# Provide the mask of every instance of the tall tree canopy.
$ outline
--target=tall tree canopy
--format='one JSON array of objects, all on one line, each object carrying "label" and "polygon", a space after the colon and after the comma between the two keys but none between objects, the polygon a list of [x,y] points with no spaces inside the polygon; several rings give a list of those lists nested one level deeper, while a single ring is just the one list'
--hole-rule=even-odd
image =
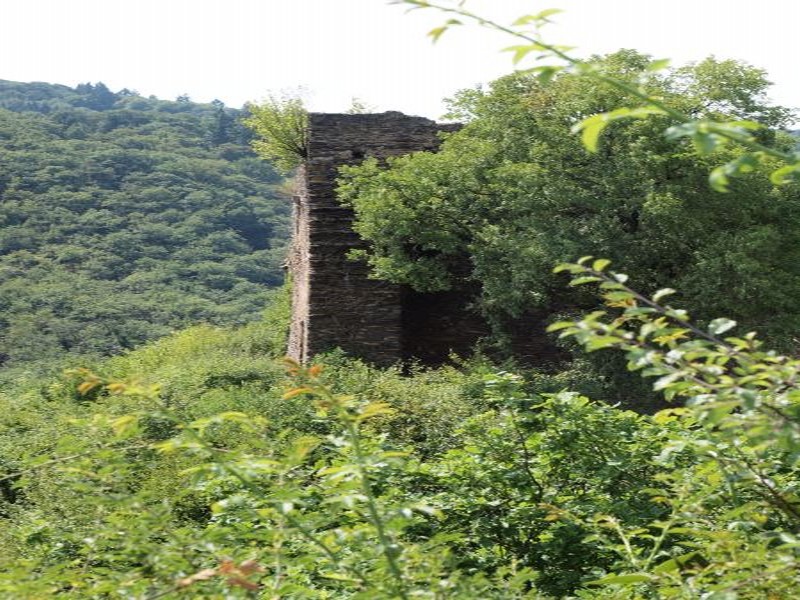
[{"label": "tall tree canopy", "polygon": [[[420,290],[449,289],[460,276],[465,259],[471,267],[467,277],[480,284],[479,304],[489,314],[516,314],[533,307],[560,309],[580,299],[566,296],[561,282],[550,273],[556,263],[588,254],[606,257],[653,289],[667,285],[678,288],[700,317],[724,314],[786,338],[800,326],[800,309],[795,301],[800,289],[800,196],[797,184],[775,188],[761,172],[735,180],[728,194],[710,190],[707,179],[711,167],[736,156],[739,150],[731,147],[712,157],[699,157],[687,142],[665,139],[666,116],[613,124],[605,131],[599,153],[588,154],[570,129],[585,116],[633,103],[619,91],[571,74],[561,74],[547,85],[524,73],[501,78],[485,90],[465,90],[452,101],[452,116],[466,122],[463,129],[448,136],[438,154],[422,153],[390,160],[388,168],[373,161],[345,170],[339,193],[357,212],[356,230],[370,243],[363,255],[378,277],[409,284]],[[757,120],[771,127],[761,140],[770,144],[789,144],[788,137],[778,131],[787,121],[789,111],[769,105],[764,97],[768,84],[762,71],[736,62],[709,60],[647,79],[644,85],[684,112]],[[649,58],[629,50],[595,59],[617,77],[640,81]]]}]

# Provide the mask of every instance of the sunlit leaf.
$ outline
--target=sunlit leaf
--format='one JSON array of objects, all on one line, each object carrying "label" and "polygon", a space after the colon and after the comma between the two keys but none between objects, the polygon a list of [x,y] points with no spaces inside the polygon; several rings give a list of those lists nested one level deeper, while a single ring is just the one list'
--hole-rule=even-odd
[{"label": "sunlit leaf", "polygon": [[650,62],[645,69],[649,72],[653,72],[661,70],[668,67],[670,64],[670,59],[659,59]]},{"label": "sunlit leaf", "polygon": [[438,41],[441,36],[447,31],[448,27],[447,25],[442,25],[444,26],[437,27],[429,31],[427,35],[432,38],[432,40],[434,43]]},{"label": "sunlit leaf", "polygon": [[654,293],[652,297],[653,302],[658,302],[665,297],[672,294],[676,293],[676,290],[669,288],[663,288]]},{"label": "sunlit leaf", "polygon": [[800,178],[800,162],[784,166],[772,172],[769,179],[776,185],[783,185],[787,183]]},{"label": "sunlit leaf", "polygon": [[592,265],[592,269],[599,272],[604,270],[611,262],[610,260],[601,258],[594,261]]},{"label": "sunlit leaf", "polygon": [[714,335],[719,335],[733,328],[737,325],[736,321],[726,318],[719,318],[712,320],[708,327],[709,332]]}]

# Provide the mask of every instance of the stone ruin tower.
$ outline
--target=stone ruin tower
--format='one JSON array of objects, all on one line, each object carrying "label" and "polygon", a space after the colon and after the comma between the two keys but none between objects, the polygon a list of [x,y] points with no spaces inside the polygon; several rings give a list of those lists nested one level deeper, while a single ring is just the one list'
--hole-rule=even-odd
[{"label": "stone ruin tower", "polygon": [[[407,116],[397,111],[379,114],[310,114],[308,122],[307,157],[298,174],[298,189],[294,201],[294,231],[288,264],[292,285],[292,311],[288,355],[303,363],[316,354],[336,348],[377,365],[387,365],[412,358],[430,366],[446,361],[450,352],[468,356],[475,342],[490,332],[483,319],[467,308],[471,293],[466,289],[423,294],[392,283],[370,279],[367,264],[347,259],[349,249],[364,247],[364,243],[352,229],[353,212],[337,202],[335,190],[339,166],[357,164],[370,156],[379,159],[421,151],[437,150],[440,142],[439,132],[457,130],[459,125],[438,124],[426,118]],[[514,352],[519,357],[538,352],[538,342],[526,339]],[[530,323],[519,329],[531,333]]]}]

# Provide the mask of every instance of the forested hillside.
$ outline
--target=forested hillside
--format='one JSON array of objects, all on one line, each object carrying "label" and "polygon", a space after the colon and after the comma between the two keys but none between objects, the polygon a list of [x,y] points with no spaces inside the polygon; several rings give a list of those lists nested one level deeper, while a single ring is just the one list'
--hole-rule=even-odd
[{"label": "forested hillside", "polygon": [[103,83],[78,85],[75,89],[60,85],[0,81],[0,359],[6,368],[44,364],[69,356],[113,355],[193,323],[238,324],[258,318],[272,287],[279,284],[290,206],[275,190],[281,179],[268,163],[258,159],[249,148],[250,134],[238,121],[241,111],[226,108],[222,103],[197,104],[184,97],[171,101],[146,98],[127,90],[113,93]]}]

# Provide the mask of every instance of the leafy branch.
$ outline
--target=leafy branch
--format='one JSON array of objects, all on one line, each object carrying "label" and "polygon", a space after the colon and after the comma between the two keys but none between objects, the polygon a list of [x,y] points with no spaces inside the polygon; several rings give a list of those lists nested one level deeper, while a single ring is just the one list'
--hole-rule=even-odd
[{"label": "leafy branch", "polygon": [[793,521],[800,523],[800,514],[796,501],[778,488],[770,475],[775,461],[795,469],[800,461],[797,451],[800,440],[800,360],[762,350],[754,332],[740,337],[720,337],[737,325],[733,320],[721,318],[712,320],[704,330],[692,323],[687,311],[660,303],[675,290],[663,289],[648,298],[626,286],[627,276],[607,270],[609,260],[585,257],[577,262],[559,265],[556,272],[566,271],[572,276],[571,285],[597,284],[607,307],[615,312],[598,310],[577,321],[563,321],[552,324],[548,330],[575,339],[589,351],[612,348],[626,353],[629,370],[640,370],[644,376],[658,377],[653,389],[662,391],[668,399],[687,397],[686,407],[678,412],[704,428],[705,434],[694,446],[713,461],[733,466],[732,477],[738,480],[740,473],[747,473],[747,479],[766,494],[765,499]]},{"label": "leafy branch", "polygon": [[[713,169],[709,177],[710,185],[719,192],[728,191],[731,177],[754,171],[755,166],[770,156],[787,164],[771,172],[771,180],[776,186],[800,178],[800,152],[782,150],[759,143],[752,133],[764,127],[760,123],[750,120],[719,121],[711,119],[698,119],[671,106],[661,99],[647,92],[642,83],[635,85],[605,72],[595,64],[570,55],[571,48],[545,42],[537,30],[551,21],[550,17],[562,11],[555,9],[548,9],[518,18],[510,27],[467,10],[462,0],[454,6],[423,0],[393,0],[393,4],[410,5],[411,9],[434,9],[458,17],[448,19],[445,24],[430,31],[429,35],[435,43],[450,27],[463,25],[463,19],[511,36],[524,42],[504,49],[513,53],[513,61],[515,65],[532,55],[537,60],[556,59],[565,65],[542,65],[527,69],[543,83],[547,83],[555,76],[567,70],[590,78],[612,87],[642,102],[641,106],[631,108],[625,107],[587,117],[573,127],[573,132],[580,133],[585,148],[591,152],[597,152],[600,135],[611,123],[626,119],[642,119],[652,115],[663,115],[676,123],[664,132],[669,141],[689,137],[699,155],[708,155],[728,143],[735,143],[747,148],[749,152]],[[648,75],[667,68],[668,60],[651,61],[645,70]]]},{"label": "leafy branch", "polygon": [[[393,579],[395,596],[404,599],[409,598],[405,576],[398,560],[402,549],[389,533],[384,517],[380,512],[376,495],[371,482],[369,467],[377,458],[381,461],[402,455],[403,453],[381,452],[379,456],[369,456],[363,447],[360,426],[365,420],[393,412],[390,406],[379,401],[361,405],[355,397],[336,394],[320,380],[321,367],[315,365],[304,370],[298,363],[290,363],[290,370],[303,381],[303,385],[288,392],[285,397],[291,397],[301,394],[306,394],[314,398],[319,411],[325,415],[329,414],[344,427],[345,438],[344,442],[353,452],[352,468],[361,492],[361,498],[367,509],[367,521],[374,527],[380,548]],[[331,467],[322,471],[323,475],[341,476],[343,467]]]}]

